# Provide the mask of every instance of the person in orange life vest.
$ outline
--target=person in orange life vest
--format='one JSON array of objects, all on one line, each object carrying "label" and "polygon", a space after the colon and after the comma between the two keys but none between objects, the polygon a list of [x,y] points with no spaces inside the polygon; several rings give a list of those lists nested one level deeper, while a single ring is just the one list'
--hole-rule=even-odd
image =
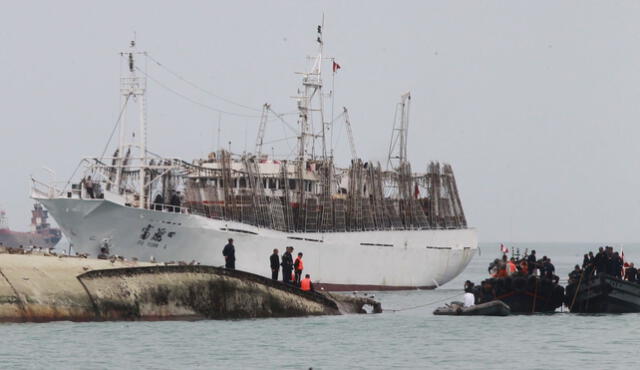
[{"label": "person in orange life vest", "polygon": [[507,263],[507,271],[508,275],[511,275],[517,271],[516,265],[515,263],[515,259],[512,257]]},{"label": "person in orange life vest", "polygon": [[304,291],[313,291],[314,289],[309,274],[306,274],[304,279],[301,280],[300,285],[300,289]]},{"label": "person in orange life vest", "polygon": [[508,275],[507,271],[507,267],[506,265],[502,265],[498,271],[496,275],[496,278],[500,278],[507,277]]},{"label": "person in orange life vest", "polygon": [[294,281],[296,285],[299,285],[301,281],[301,277],[304,267],[303,260],[302,262],[303,253],[299,252],[297,257],[294,263],[295,279]]}]

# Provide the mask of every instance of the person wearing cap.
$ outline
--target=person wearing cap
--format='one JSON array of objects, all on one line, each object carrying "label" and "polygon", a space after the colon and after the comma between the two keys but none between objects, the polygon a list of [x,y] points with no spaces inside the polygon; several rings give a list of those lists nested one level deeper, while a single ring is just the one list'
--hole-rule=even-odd
[{"label": "person wearing cap", "polygon": [[283,275],[283,282],[286,284],[291,284],[291,276],[293,268],[293,260],[292,253],[294,249],[292,246],[287,246],[285,252],[282,256],[282,261],[281,263]]}]

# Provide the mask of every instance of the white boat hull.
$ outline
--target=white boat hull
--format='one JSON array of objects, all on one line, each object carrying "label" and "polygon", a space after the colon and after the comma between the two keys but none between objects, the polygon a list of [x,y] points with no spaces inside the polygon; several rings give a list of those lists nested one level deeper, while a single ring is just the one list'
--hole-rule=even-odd
[{"label": "white boat hull", "polygon": [[229,221],[210,219],[201,216],[127,207],[108,200],[53,198],[39,199],[55,219],[75,251],[96,257],[106,241],[110,253],[141,260],[174,261],[196,261],[202,264],[219,266],[224,264],[222,249],[228,238],[234,238],[237,259],[235,268],[270,277],[269,257],[275,247],[283,253],[286,246],[293,246],[296,252],[304,252],[305,273],[309,273],[315,283],[331,290],[433,288],[448,282],[462,272],[477,250],[477,237],[475,229],[450,229],[313,233],[287,233]]}]

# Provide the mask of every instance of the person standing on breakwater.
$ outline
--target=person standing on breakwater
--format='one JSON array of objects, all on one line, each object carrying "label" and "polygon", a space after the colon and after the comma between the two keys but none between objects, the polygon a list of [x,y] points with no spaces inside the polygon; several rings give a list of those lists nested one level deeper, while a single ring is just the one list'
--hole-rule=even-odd
[{"label": "person standing on breakwater", "polygon": [[280,258],[278,254],[279,253],[278,249],[273,249],[273,253],[270,257],[270,265],[272,273],[272,280],[277,280],[278,278],[279,271],[280,267]]},{"label": "person standing on breakwater", "polygon": [[283,274],[283,281],[286,285],[291,283],[291,275],[293,268],[293,259],[291,254],[294,248],[288,245],[285,252],[282,257],[282,261],[281,263]]},{"label": "person standing on breakwater", "polygon": [[228,240],[228,244],[224,246],[222,253],[225,259],[225,267],[228,269],[235,269],[235,248],[233,244],[233,240],[234,239],[230,238]]},{"label": "person standing on breakwater", "polygon": [[302,262],[303,253],[299,252],[297,257],[294,263],[295,279],[295,285],[299,286],[301,281],[301,277],[304,267],[303,260]]}]

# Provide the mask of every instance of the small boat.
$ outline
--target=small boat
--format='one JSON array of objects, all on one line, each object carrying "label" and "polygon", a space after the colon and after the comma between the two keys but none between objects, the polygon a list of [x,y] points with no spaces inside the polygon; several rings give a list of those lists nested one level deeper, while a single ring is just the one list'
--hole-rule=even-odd
[{"label": "small boat", "polygon": [[453,302],[443,307],[438,308],[432,313],[435,315],[447,315],[470,316],[510,316],[511,310],[507,304],[499,300],[495,300],[490,302],[475,305],[465,308],[461,302]]},{"label": "small boat", "polygon": [[636,282],[629,282],[607,274],[601,274],[576,283],[569,284],[566,289],[565,303],[572,313],[621,313],[640,312],[640,285]]}]

